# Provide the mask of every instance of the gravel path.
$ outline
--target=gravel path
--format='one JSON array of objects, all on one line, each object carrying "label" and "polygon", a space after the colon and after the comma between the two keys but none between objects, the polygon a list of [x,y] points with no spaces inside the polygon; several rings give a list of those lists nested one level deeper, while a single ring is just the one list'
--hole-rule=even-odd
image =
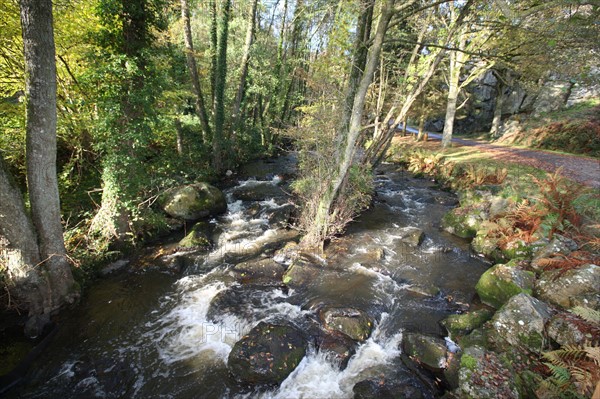
[{"label": "gravel path", "polygon": [[[459,145],[475,147],[490,154],[491,158],[497,160],[528,165],[552,173],[562,166],[561,174],[573,180],[593,188],[600,189],[600,159],[578,156],[554,153],[542,150],[524,149],[497,145],[459,138],[453,138],[452,142]],[[441,140],[442,134],[429,133],[429,139]],[[417,133],[417,131],[409,127],[408,130],[412,133]]]}]

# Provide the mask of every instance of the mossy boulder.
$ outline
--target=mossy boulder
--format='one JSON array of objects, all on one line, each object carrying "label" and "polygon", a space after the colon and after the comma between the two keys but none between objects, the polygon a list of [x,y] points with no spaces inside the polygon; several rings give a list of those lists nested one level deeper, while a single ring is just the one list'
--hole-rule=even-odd
[{"label": "mossy boulder", "polygon": [[545,303],[524,293],[521,293],[514,296],[497,312],[489,323],[488,340],[495,347],[500,350],[508,350],[515,347],[523,347],[528,349],[529,351],[539,353],[543,348],[546,340],[544,333],[546,324],[550,318],[551,312],[549,306]]},{"label": "mossy boulder", "polygon": [[593,264],[587,264],[576,269],[568,270],[564,272],[556,270],[542,273],[536,285],[536,294],[540,299],[567,309],[578,305],[591,308],[596,310],[600,310],[600,267]]},{"label": "mossy boulder", "polygon": [[359,342],[365,341],[371,334],[373,327],[373,322],[366,312],[355,308],[325,307],[319,311],[319,318],[326,329],[330,331],[336,331],[342,333]]},{"label": "mossy boulder", "polygon": [[506,399],[519,398],[519,393],[515,382],[516,378],[512,370],[506,366],[494,352],[490,352],[479,346],[474,346],[465,349],[461,359],[459,374],[459,382],[458,395],[460,398],[477,399],[491,399],[502,398]]},{"label": "mossy boulder", "polygon": [[447,367],[447,359],[448,351],[444,340],[438,337],[414,333],[406,333],[403,337],[403,344],[402,342],[403,352],[405,353],[424,367],[435,372],[439,372]]},{"label": "mossy boulder", "polygon": [[169,216],[190,221],[195,221],[204,217],[216,215],[223,213],[227,210],[227,205],[225,196],[219,189],[207,183],[195,183],[188,185],[171,189],[167,191],[159,198],[159,202],[164,210]]},{"label": "mossy boulder", "polygon": [[194,225],[189,233],[179,242],[178,247],[188,249],[210,250],[211,246],[211,242],[209,238],[208,234],[210,227],[207,223],[199,222]]},{"label": "mossy boulder", "polygon": [[471,213],[466,208],[456,208],[445,214],[442,220],[442,227],[450,233],[463,238],[472,238],[476,236],[478,228],[481,222],[481,218]]},{"label": "mossy boulder", "polygon": [[441,323],[452,336],[460,335],[464,335],[469,333],[477,328],[481,327],[484,323],[491,319],[495,312],[490,309],[482,308],[462,314],[451,315],[444,319]]},{"label": "mossy boulder", "polygon": [[271,385],[280,383],[296,368],[306,353],[307,343],[302,333],[293,326],[285,325],[279,325],[261,322],[239,341],[234,346],[228,357],[228,368],[231,373],[238,381],[249,384],[266,384]]},{"label": "mossy boulder", "polygon": [[546,327],[548,337],[561,346],[568,345],[580,345],[586,342],[592,342],[595,337],[600,337],[600,326],[586,321],[572,313],[568,312],[559,312],[552,316]]},{"label": "mossy boulder", "polygon": [[476,286],[476,290],[483,303],[498,309],[512,297],[515,295],[523,292],[531,294],[535,279],[534,274],[509,265],[499,264],[487,270],[480,278]]}]

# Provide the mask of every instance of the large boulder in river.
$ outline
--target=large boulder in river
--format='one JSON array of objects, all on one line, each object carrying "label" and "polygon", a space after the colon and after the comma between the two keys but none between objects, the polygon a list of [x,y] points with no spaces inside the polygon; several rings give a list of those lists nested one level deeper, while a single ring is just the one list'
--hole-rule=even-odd
[{"label": "large boulder in river", "polygon": [[410,247],[417,247],[421,245],[425,237],[424,231],[416,227],[408,227],[403,229],[397,234],[400,241]]},{"label": "large boulder in river", "polygon": [[551,315],[549,306],[545,303],[524,293],[521,293],[511,298],[494,316],[490,322],[491,324],[488,337],[489,341],[497,348],[501,350],[507,350],[511,348],[520,347],[526,348],[530,351],[539,353],[543,349],[545,341],[545,326]]},{"label": "large boulder in river", "polygon": [[269,181],[250,181],[236,188],[232,191],[232,195],[236,200],[251,201],[264,201],[269,199],[286,197],[287,195],[283,189],[277,185]]},{"label": "large boulder in river", "polygon": [[414,333],[406,333],[403,337],[403,352],[423,366],[428,369],[435,372],[440,372],[448,366],[447,357],[448,353],[445,341],[438,337]]},{"label": "large boulder in river", "polygon": [[208,224],[204,222],[199,222],[194,225],[189,233],[179,242],[178,247],[186,249],[205,250],[209,250],[211,247],[211,242],[208,236],[209,228]]},{"label": "large boulder in river", "polygon": [[[285,273],[282,278],[283,283],[291,287],[303,287],[309,284],[319,276],[325,266],[324,261],[317,256],[309,253],[301,252],[289,256],[291,264]],[[275,261],[281,263],[287,259],[280,259],[281,252],[275,257]]]},{"label": "large boulder in river", "polygon": [[264,258],[266,259],[253,260],[237,264],[232,270],[237,280],[243,284],[262,285],[281,285],[282,281],[282,277],[285,271],[285,267],[282,265],[276,262],[271,258]]},{"label": "large boulder in river", "polygon": [[196,183],[168,190],[162,195],[159,201],[165,212],[172,217],[192,221],[205,217],[224,213],[227,209],[226,199],[223,193],[215,187],[206,183]]},{"label": "large boulder in river", "polygon": [[357,341],[361,342],[366,340],[371,334],[373,327],[373,323],[368,314],[361,310],[353,308],[327,307],[319,310],[319,317],[325,328],[331,331],[337,331],[344,334]]},{"label": "large boulder in river", "polygon": [[561,306],[567,309],[578,305],[591,308],[596,310],[600,310],[600,267],[593,264],[588,264],[579,268],[570,270],[564,272],[557,270],[543,273],[537,283],[536,289],[537,296],[541,299],[550,303]]},{"label": "large boulder in river", "polygon": [[340,369],[344,369],[347,365],[350,358],[356,353],[357,343],[346,335],[336,331],[326,334],[320,338],[318,343],[320,352],[325,354],[330,359],[339,365]]},{"label": "large boulder in river", "polygon": [[277,384],[283,381],[298,365],[306,353],[307,343],[301,332],[294,327],[287,325],[278,325],[261,322],[239,341],[234,346],[228,357],[228,369],[238,381],[251,384]]},{"label": "large boulder in river", "polygon": [[461,358],[461,366],[459,372],[459,388],[457,393],[460,398],[477,399],[494,399],[498,398],[509,399],[515,399],[519,398],[519,393],[515,382],[517,379],[513,372],[500,359],[494,352],[490,352],[479,346],[475,346],[466,348]]},{"label": "large boulder in river", "polygon": [[533,288],[535,277],[533,273],[525,271],[511,265],[497,264],[485,272],[480,278],[476,286],[476,290],[482,302],[495,308],[499,308],[512,297],[517,294],[524,292],[531,294]]}]

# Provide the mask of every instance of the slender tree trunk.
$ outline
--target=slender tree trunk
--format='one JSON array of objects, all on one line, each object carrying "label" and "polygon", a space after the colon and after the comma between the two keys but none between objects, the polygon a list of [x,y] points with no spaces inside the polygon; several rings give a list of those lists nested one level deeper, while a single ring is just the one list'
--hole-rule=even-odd
[{"label": "slender tree trunk", "polygon": [[[22,0],[20,4],[25,63],[26,89],[27,106],[26,111],[26,148],[27,178],[32,219],[39,252],[36,256],[34,242],[27,243],[21,249],[32,252],[25,259],[42,261],[38,273],[43,273],[46,284],[38,289],[45,291],[41,295],[43,301],[41,310],[32,303],[29,315],[49,314],[67,303],[72,303],[78,295],[72,275],[65,248],[61,220],[56,165],[56,79],[55,50],[52,21],[52,4],[50,0]],[[31,228],[23,226],[25,236],[21,238],[22,243],[32,241]],[[23,219],[21,201],[14,202],[16,217]],[[31,297],[40,297],[39,293],[31,293]],[[13,198],[16,193],[11,189]]]},{"label": "slender tree trunk", "polygon": [[334,173],[325,192],[318,203],[314,223],[303,239],[303,244],[312,247],[322,246],[323,242],[329,235],[329,230],[331,223],[331,210],[352,165],[357,141],[360,135],[366,97],[368,89],[372,82],[376,67],[379,61],[380,54],[389,22],[393,13],[394,0],[385,0],[381,15],[365,69],[357,89],[353,104],[348,130],[342,130],[338,133],[346,136],[342,141],[344,150],[340,153],[340,157],[337,162],[338,168]]},{"label": "slender tree trunk", "polygon": [[[416,139],[416,141],[420,141],[424,139],[424,131],[425,117],[425,113],[421,113],[420,117],[419,118],[418,133]],[[427,141],[426,139],[423,141]]]},{"label": "slender tree trunk", "polygon": [[448,93],[444,127],[441,144],[444,149],[450,145],[452,138],[457,106],[458,95],[460,91],[460,78],[461,72],[467,57],[463,51],[466,45],[466,34],[461,32],[458,39],[458,50],[454,50],[450,51],[449,89]]},{"label": "slender tree trunk", "polygon": [[181,121],[179,118],[176,118],[174,122],[175,127],[176,131],[176,147],[178,155],[181,156],[183,155],[183,129]]},{"label": "slender tree trunk", "polygon": [[210,77],[211,99],[211,103],[214,104],[215,96],[216,79],[217,69],[217,43],[218,39],[217,34],[217,9],[216,0],[210,0],[209,4],[210,12],[211,23],[210,28],[210,50],[211,62]]},{"label": "slender tree trunk", "polygon": [[499,82],[498,85],[498,92],[496,98],[496,102],[494,111],[494,115],[490,132],[492,138],[499,138],[501,128],[502,110],[505,101],[504,92],[503,94],[504,85]]},{"label": "slender tree trunk", "polygon": [[217,174],[221,173],[223,168],[223,159],[222,148],[224,136],[225,103],[225,93],[227,69],[227,58],[228,32],[231,4],[231,0],[225,0],[219,24],[218,40],[217,47],[217,66],[215,79],[214,120],[213,151],[213,168]]},{"label": "slender tree trunk", "polygon": [[195,96],[195,110],[201,122],[203,133],[203,142],[210,142],[211,132],[208,115],[206,109],[204,98],[202,91],[195,58],[190,19],[190,14],[188,0],[181,0],[181,7],[182,19],[184,27],[184,39],[186,51],[186,60]]},{"label": "slender tree trunk", "polygon": [[248,20],[248,24],[242,58],[241,62],[241,66],[239,84],[234,103],[232,115],[232,122],[234,138],[235,138],[236,131],[241,125],[240,113],[242,101],[244,97],[249,66],[251,45],[252,45],[256,23],[256,15],[258,0],[252,0],[251,11]]}]

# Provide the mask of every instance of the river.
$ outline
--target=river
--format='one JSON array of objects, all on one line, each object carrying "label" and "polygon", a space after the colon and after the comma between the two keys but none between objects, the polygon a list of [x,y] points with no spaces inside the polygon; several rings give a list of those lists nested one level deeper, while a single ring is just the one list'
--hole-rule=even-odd
[{"label": "river", "polygon": [[[79,307],[64,318],[55,339],[31,367],[25,383],[9,392],[8,397],[39,398],[255,398],[353,398],[353,386],[360,381],[375,377],[398,383],[411,384],[422,391],[424,397],[436,397],[440,391],[427,390],[427,383],[401,360],[401,341],[405,332],[416,332],[443,337],[445,333],[438,322],[448,315],[463,311],[471,306],[476,282],[489,265],[470,251],[467,242],[443,232],[439,226],[442,215],[456,203],[455,195],[437,189],[432,181],[413,177],[394,165],[384,164],[377,173],[375,205],[351,224],[346,234],[331,244],[325,255],[328,265],[317,279],[301,289],[293,289],[280,285],[241,284],[232,269],[242,258],[230,255],[237,250],[266,242],[278,231],[270,224],[267,211],[286,206],[288,199],[285,195],[254,201],[237,200],[233,194],[241,186],[263,186],[269,189],[281,184],[278,174],[292,173],[293,154],[270,162],[257,162],[245,168],[239,182],[225,190],[229,200],[227,213],[211,221],[215,246],[210,253],[189,258],[180,272],[151,265],[142,269],[133,264],[123,271],[99,280],[88,290]],[[286,321],[309,331],[314,328],[315,311],[325,305],[351,307],[365,311],[376,322],[371,336],[359,346],[343,370],[312,345],[298,367],[278,387],[252,387],[238,384],[227,371],[227,358],[235,342],[260,321]],[[403,238],[412,227],[422,230],[425,238],[420,245],[408,245]]]}]

